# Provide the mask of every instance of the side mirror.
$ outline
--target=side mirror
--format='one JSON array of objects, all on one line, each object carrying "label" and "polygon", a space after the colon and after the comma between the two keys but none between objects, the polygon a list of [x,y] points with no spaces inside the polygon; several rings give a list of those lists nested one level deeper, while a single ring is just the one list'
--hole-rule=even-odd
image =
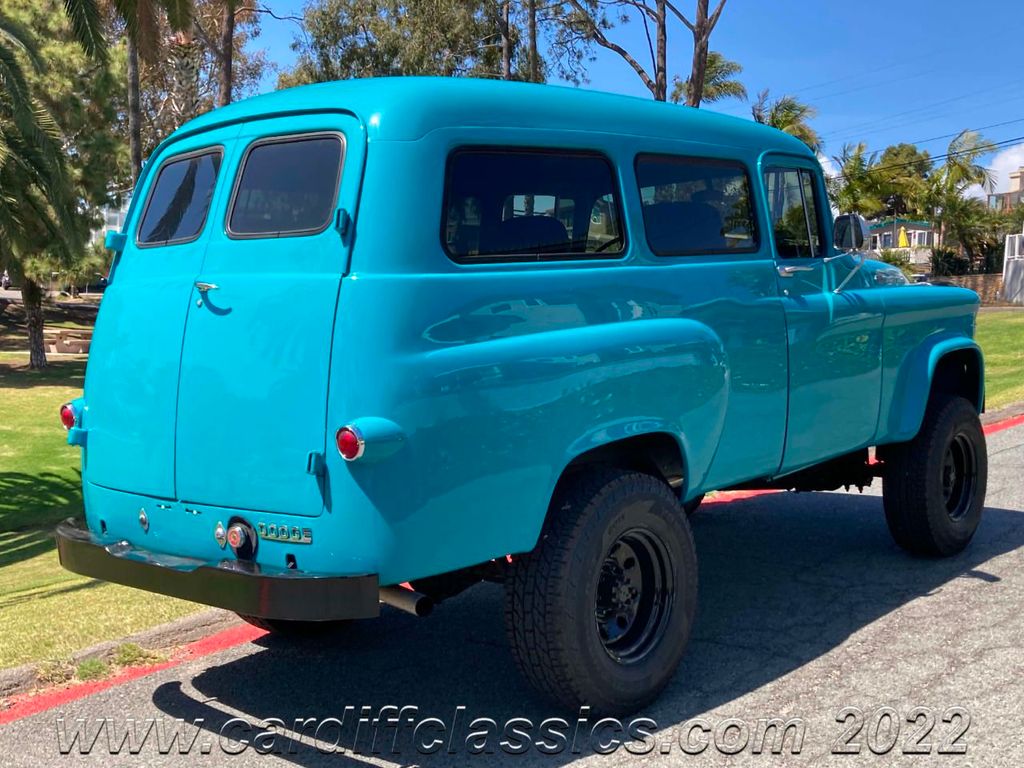
[{"label": "side mirror", "polygon": [[837,217],[834,222],[833,239],[836,248],[845,251],[856,251],[862,249],[870,239],[870,231],[865,219],[858,214],[844,214]]},{"label": "side mirror", "polygon": [[119,253],[124,250],[126,243],[126,235],[116,230],[111,229],[106,231],[104,243],[106,249]]}]

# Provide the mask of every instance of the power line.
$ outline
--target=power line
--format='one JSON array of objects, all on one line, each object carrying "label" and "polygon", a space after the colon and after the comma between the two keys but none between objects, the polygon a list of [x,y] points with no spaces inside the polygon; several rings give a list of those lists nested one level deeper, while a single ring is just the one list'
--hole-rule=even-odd
[{"label": "power line", "polygon": [[[1024,122],[1024,118],[1016,118],[1018,119],[1009,120],[978,127],[966,129],[947,134],[932,137],[923,139],[917,139],[910,141],[904,141],[899,143],[914,145],[926,144],[935,141],[950,138],[954,138],[967,131],[976,132],[1018,123]],[[884,151],[884,148],[877,148],[865,149],[865,153]]]},{"label": "power line", "polygon": [[[1024,147],[1024,135],[996,142],[985,143],[983,154],[987,154],[998,147],[1006,148],[1020,145]],[[917,161],[897,163],[898,164],[876,166],[865,170],[865,174],[896,170],[917,165]],[[977,148],[945,153],[929,159],[937,161],[971,154],[977,152]],[[833,177],[843,179],[847,178],[846,174],[840,173]]]},{"label": "power line", "polygon": [[929,110],[935,107],[971,98],[981,94],[994,91],[1016,83],[1016,80],[1009,83],[1004,83],[984,89],[962,94],[934,102],[925,106],[890,114],[885,116],[823,134],[822,138],[861,131],[862,129],[874,127],[880,123],[890,123],[893,118],[906,116]]},{"label": "power line", "polygon": [[[865,136],[892,130],[906,126],[930,122],[960,112],[959,108],[952,110],[947,110],[919,116],[912,119],[888,122],[884,125],[868,130],[863,130],[847,133],[844,128],[840,133],[838,137],[835,132],[830,133],[833,142],[845,142],[861,139]],[[994,101],[989,101],[978,104],[972,105],[973,110],[994,104],[1004,105],[1024,99],[1024,94],[1007,98],[1002,97]]]}]

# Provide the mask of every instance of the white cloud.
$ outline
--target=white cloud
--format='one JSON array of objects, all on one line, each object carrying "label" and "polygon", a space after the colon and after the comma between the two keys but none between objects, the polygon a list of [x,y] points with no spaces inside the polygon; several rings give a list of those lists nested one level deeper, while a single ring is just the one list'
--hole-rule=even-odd
[{"label": "white cloud", "polygon": [[[1024,145],[1009,147],[995,154],[986,166],[993,175],[994,192],[1009,192],[1009,174],[1016,171],[1024,166]],[[980,185],[972,185],[965,190],[965,196],[986,200],[988,192]]]},{"label": "white cloud", "polygon": [[1024,166],[1024,145],[1018,145],[1009,147],[995,154],[987,167],[994,173],[995,192],[1008,192],[1010,187],[1009,174],[1016,171]]},{"label": "white cloud", "polygon": [[839,167],[832,158],[824,154],[819,153],[817,158],[824,172],[827,177],[833,177],[839,175],[840,171]]}]

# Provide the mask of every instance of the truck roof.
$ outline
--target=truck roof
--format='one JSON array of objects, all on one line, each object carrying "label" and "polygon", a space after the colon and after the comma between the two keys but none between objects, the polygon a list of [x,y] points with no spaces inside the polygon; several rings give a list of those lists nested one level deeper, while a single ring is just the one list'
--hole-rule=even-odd
[{"label": "truck roof", "polygon": [[415,140],[436,129],[457,126],[575,130],[665,138],[814,156],[803,142],[780,131],[749,120],[652,100],[570,87],[467,78],[425,77],[392,77],[338,81],[300,86],[249,98],[198,116],[177,130],[179,135],[258,118],[327,109],[351,110],[367,127],[369,140]]}]

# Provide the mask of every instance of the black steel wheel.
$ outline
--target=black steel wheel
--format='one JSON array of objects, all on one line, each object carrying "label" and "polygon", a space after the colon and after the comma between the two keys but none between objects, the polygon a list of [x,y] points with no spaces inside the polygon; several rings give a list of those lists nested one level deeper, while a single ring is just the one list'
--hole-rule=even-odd
[{"label": "black steel wheel", "polygon": [[612,543],[601,567],[597,590],[595,617],[602,644],[612,658],[623,665],[641,661],[661,640],[668,623],[671,609],[671,597],[674,587],[671,561],[664,543],[652,536],[650,530],[629,529]]}]

